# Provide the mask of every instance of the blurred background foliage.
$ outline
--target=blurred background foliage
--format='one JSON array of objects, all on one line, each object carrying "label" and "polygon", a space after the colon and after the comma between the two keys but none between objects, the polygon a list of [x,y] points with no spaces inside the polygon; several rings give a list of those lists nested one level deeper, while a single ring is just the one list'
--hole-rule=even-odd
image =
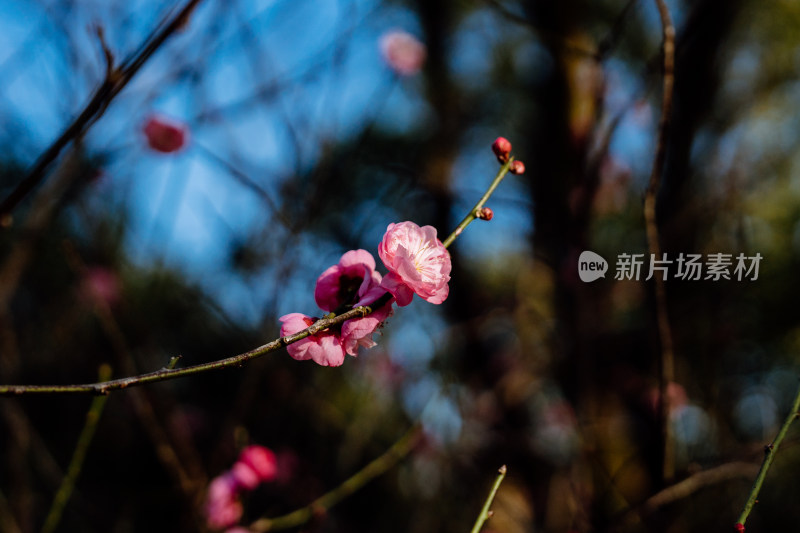
[{"label": "blurred background foliage", "polygon": [[[187,365],[234,355],[278,337],[278,317],[289,312],[317,313],[312,291],[317,276],[348,249],[363,248],[373,253],[388,223],[409,219],[447,235],[482,193],[498,168],[488,146],[499,135],[509,138],[528,172],[507,178],[490,202],[495,219],[473,224],[451,249],[454,265],[449,299],[439,307],[418,300],[392,317],[375,347],[333,370],[275,353],[240,368],[111,394],[60,531],[203,531],[202,503],[209,480],[229,468],[245,443],[264,444],[278,453],[281,476],[247,497],[244,523],[304,506],[382,453],[418,419],[426,430],[426,441],[398,466],[309,525],[303,531],[457,532],[471,527],[498,466],[510,468],[486,529],[499,532],[727,531],[743,506],[757,464],[789,407],[796,386],[800,343],[800,175],[797,170],[800,39],[800,5],[793,1],[705,0],[667,2],[677,27],[675,103],[658,206],[664,252],[763,255],[757,281],[667,281],[669,316],[675,336],[676,380],[669,388],[678,472],[664,480],[657,409],[658,341],[651,284],[613,279],[615,256],[647,251],[641,203],[653,160],[661,94],[661,26],[654,3],[648,0],[299,1],[205,0],[178,34],[165,43],[85,135],[72,143],[0,236],[0,383],[90,383],[105,362],[117,377],[161,368],[176,354]],[[128,56],[177,6],[165,1],[1,1],[0,10],[0,183],[4,197],[81,109],[105,75],[103,51],[92,28],[100,26],[116,59]],[[39,530],[78,438],[90,400],[83,396],[0,397],[0,532]],[[799,454],[793,431],[772,469],[747,531],[789,530],[800,521],[795,499]],[[381,60],[380,35],[398,28],[416,35],[427,48],[427,62],[417,75],[398,76]],[[186,123],[192,138],[180,153],[164,155],[148,149],[141,126],[156,111]],[[673,484],[722,465],[733,465],[719,480],[696,484],[693,494],[656,506],[648,498]],[[612,263],[606,278],[585,285],[577,277],[577,257],[585,248],[598,252]]]}]

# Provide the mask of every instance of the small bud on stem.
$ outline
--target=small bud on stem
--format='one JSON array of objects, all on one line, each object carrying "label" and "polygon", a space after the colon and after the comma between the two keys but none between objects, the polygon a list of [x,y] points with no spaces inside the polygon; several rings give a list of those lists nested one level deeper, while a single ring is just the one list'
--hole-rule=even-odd
[{"label": "small bud on stem", "polygon": [[496,156],[499,162],[503,164],[507,162],[509,158],[510,153],[512,149],[512,145],[506,138],[502,137],[498,137],[492,145],[492,151]]},{"label": "small bud on stem", "polygon": [[519,175],[524,174],[525,170],[525,166],[523,162],[518,160],[514,160],[510,165],[509,170],[511,173]]},{"label": "small bud on stem", "polygon": [[488,221],[492,219],[493,217],[493,213],[492,209],[487,207],[483,207],[476,214],[477,218]]}]

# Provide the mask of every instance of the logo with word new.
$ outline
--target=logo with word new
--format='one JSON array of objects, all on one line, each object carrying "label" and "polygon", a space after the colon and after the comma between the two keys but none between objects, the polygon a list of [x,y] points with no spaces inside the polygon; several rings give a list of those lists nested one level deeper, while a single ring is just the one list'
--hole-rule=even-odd
[{"label": "logo with word new", "polygon": [[578,273],[582,282],[591,282],[604,277],[608,269],[608,262],[601,256],[593,251],[586,250],[580,254],[578,262]]}]

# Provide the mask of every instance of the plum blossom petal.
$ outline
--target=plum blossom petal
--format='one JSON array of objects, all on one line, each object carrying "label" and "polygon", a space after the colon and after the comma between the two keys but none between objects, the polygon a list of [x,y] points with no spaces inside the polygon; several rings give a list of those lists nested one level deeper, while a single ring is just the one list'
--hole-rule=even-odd
[{"label": "plum blossom petal", "polygon": [[[349,355],[356,356],[359,345],[369,349],[377,344],[372,339],[372,335],[393,312],[392,305],[394,297],[382,306],[366,316],[348,320],[343,323],[341,333],[342,344]],[[359,301],[354,305],[359,306],[370,306],[387,291],[382,286],[376,286]]]},{"label": "plum blossom petal", "polygon": [[259,486],[260,480],[257,472],[247,464],[240,462],[236,462],[230,470],[230,475],[235,481],[239,489],[252,490]]},{"label": "plum blossom petal", "polygon": [[414,292],[408,285],[406,285],[401,276],[393,272],[390,272],[382,278],[381,287],[394,296],[397,302],[398,306],[402,307],[410,304],[413,298]]},{"label": "plum blossom petal", "polygon": [[315,290],[315,300],[320,308],[327,311],[334,311],[341,306],[347,304],[352,304],[358,299],[364,296],[371,288],[380,284],[381,276],[375,269],[376,265],[374,257],[368,251],[360,249],[349,251],[343,254],[338,264],[332,266],[323,272],[318,279]]},{"label": "plum blossom petal", "polygon": [[230,475],[226,473],[213,479],[209,485],[205,507],[205,515],[208,526],[212,529],[224,529],[237,523],[241,518],[243,511],[242,505],[238,498],[237,485],[237,481]]},{"label": "plum blossom petal", "polygon": [[409,305],[413,292],[430,303],[440,304],[446,299],[449,293],[448,283],[452,266],[449,254],[436,235],[436,229],[431,226],[420,227],[412,222],[408,221],[395,224],[390,224],[379,246],[379,255],[384,264],[390,272],[382,279],[381,286],[394,295],[399,306]]},{"label": "plum blossom petal", "polygon": [[258,445],[250,445],[243,449],[240,454],[237,464],[243,464],[249,467],[258,476],[259,482],[268,482],[275,479],[278,471],[277,464],[277,459],[275,453],[268,448]]},{"label": "plum blossom petal", "polygon": [[405,76],[416,74],[422,67],[425,61],[427,53],[425,45],[420,42],[416,37],[406,32],[399,30],[393,30],[383,35],[380,40],[379,46],[384,59],[390,68],[398,74]]},{"label": "plum blossom petal", "polygon": [[[328,331],[322,331],[287,346],[287,350],[290,356],[297,360],[306,360],[310,359],[322,366],[339,366],[344,362],[345,352],[340,339],[335,333]],[[281,331],[281,336],[293,335],[305,329],[314,323],[314,319],[300,313],[291,313],[278,318],[282,322]]]}]

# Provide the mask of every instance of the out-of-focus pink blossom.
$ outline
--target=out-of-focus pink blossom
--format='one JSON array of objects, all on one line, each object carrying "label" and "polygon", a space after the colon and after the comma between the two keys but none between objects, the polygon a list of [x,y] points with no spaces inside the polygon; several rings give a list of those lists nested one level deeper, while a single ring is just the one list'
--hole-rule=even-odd
[{"label": "out-of-focus pink blossom", "polygon": [[258,445],[250,445],[243,449],[236,464],[241,464],[245,465],[249,468],[257,475],[259,482],[269,482],[275,479],[277,475],[277,461],[275,453],[268,448]]},{"label": "out-of-focus pink blossom", "polygon": [[120,281],[116,274],[112,271],[103,267],[92,267],[87,269],[83,282],[82,292],[86,296],[96,301],[100,301],[109,306],[115,305],[120,300]]},{"label": "out-of-focus pink blossom", "polygon": [[404,306],[410,303],[415,293],[430,303],[439,304],[445,300],[449,293],[448,283],[450,279],[451,260],[448,252],[436,235],[436,229],[431,226],[420,227],[412,222],[408,221],[395,224],[390,224],[379,246],[379,255],[389,272],[382,280],[381,286],[395,297],[399,306]]},{"label": "out-of-focus pink blossom", "polygon": [[[339,366],[344,362],[345,352],[339,336],[330,331],[322,331],[287,346],[287,350],[290,356],[298,360],[306,360],[310,359],[322,366]],[[281,337],[295,334],[314,324],[314,319],[300,313],[291,313],[278,318],[282,322],[281,331]]]},{"label": "out-of-focus pink blossom", "polygon": [[147,120],[144,126],[143,131],[146,137],[148,144],[153,150],[164,153],[171,153],[179,150],[184,147],[188,139],[188,129],[186,125],[175,120],[161,115],[152,115]]},{"label": "out-of-focus pink blossom", "polygon": [[[670,414],[678,412],[685,407],[689,405],[689,399],[688,394],[684,387],[675,382],[669,382],[666,387],[666,396],[667,396]],[[659,412],[661,401],[661,395],[658,387],[654,386],[648,390],[646,399],[648,406],[654,414]]]},{"label": "out-of-focus pink blossom", "polygon": [[230,528],[225,530],[225,533],[252,533],[248,529],[241,527],[237,526],[237,527]]},{"label": "out-of-focus pink blossom", "polygon": [[389,66],[398,74],[406,76],[416,74],[421,68],[426,58],[427,53],[425,45],[420,42],[416,37],[406,32],[398,30],[393,30],[383,35],[380,40],[380,49],[384,59]]},{"label": "out-of-focus pink blossom", "polygon": [[523,162],[519,160],[515,160],[510,164],[509,170],[511,173],[519,175],[524,174],[525,170],[525,166]]},{"label": "out-of-focus pink blossom", "polygon": [[210,484],[208,490],[205,508],[205,515],[208,526],[213,529],[224,529],[237,523],[241,517],[243,512],[242,505],[238,498],[237,488],[238,484],[236,480],[230,475],[226,473],[213,479]]},{"label": "out-of-focus pink blossom", "polygon": [[230,470],[230,475],[235,481],[239,489],[252,490],[256,488],[260,483],[259,475],[248,465],[237,461]]}]

